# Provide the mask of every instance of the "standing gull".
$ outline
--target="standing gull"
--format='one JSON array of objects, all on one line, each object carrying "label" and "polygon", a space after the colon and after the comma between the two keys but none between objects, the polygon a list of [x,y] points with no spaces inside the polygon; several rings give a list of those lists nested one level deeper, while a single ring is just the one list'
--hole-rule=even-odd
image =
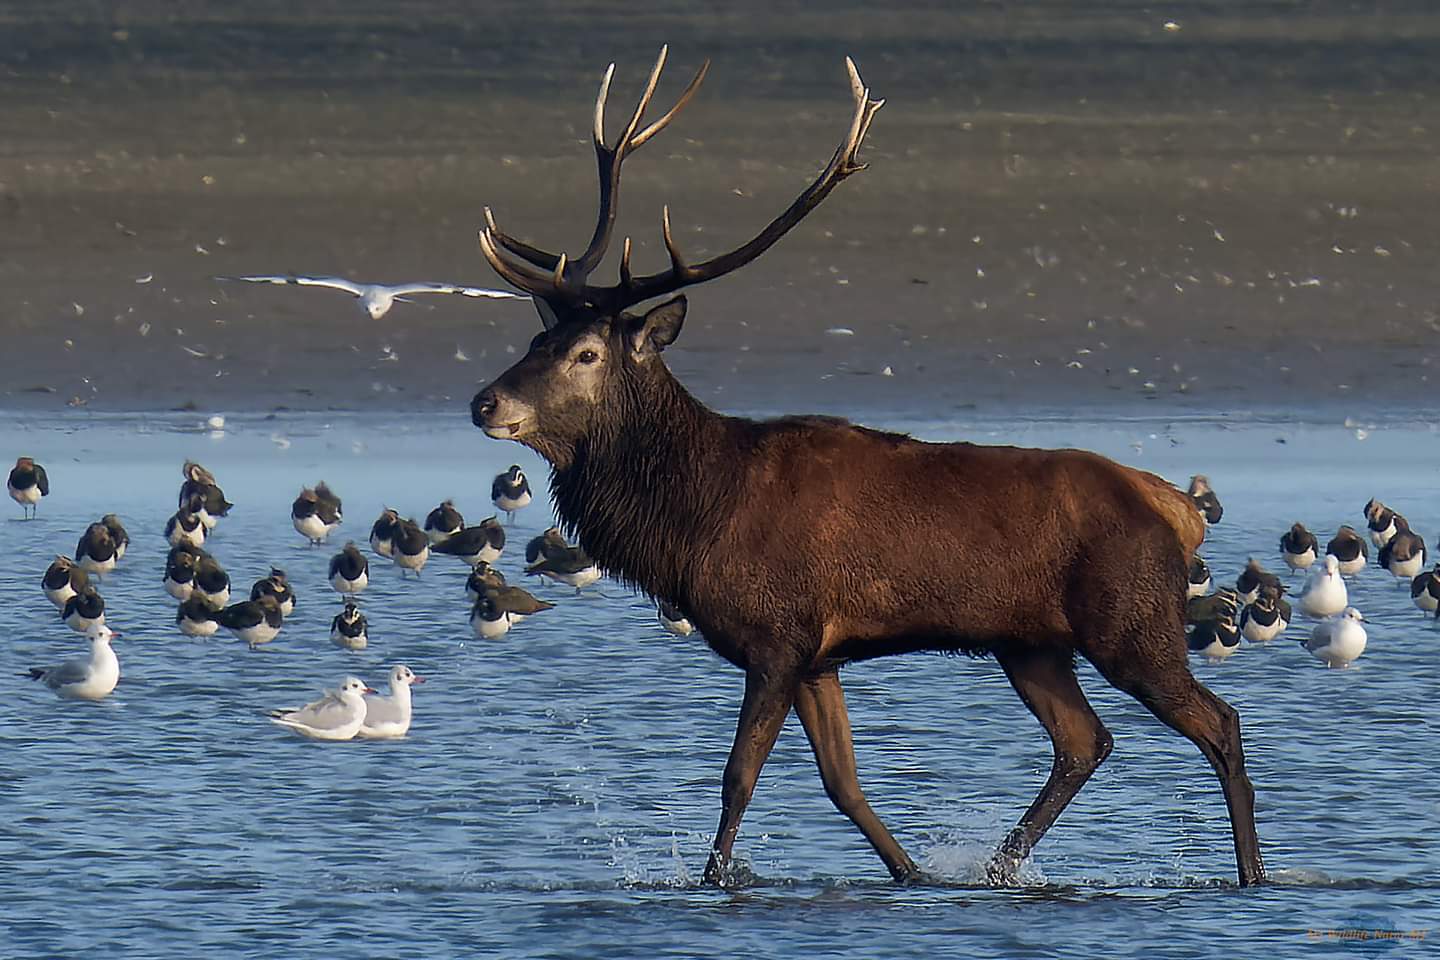
[{"label": "standing gull", "polygon": [[357,298],[363,311],[376,321],[384,316],[395,302],[408,302],[407,296],[421,293],[448,294],[474,298],[499,299],[530,299],[512,292],[487,288],[464,286],[439,282],[414,282],[389,285],[385,284],[356,282],[337,277],[282,274],[272,275],[218,276],[217,280],[320,287],[343,291]]},{"label": "standing gull", "polygon": [[1307,651],[1333,668],[1345,668],[1363,653],[1367,644],[1367,635],[1363,623],[1365,619],[1355,607],[1347,607],[1341,614],[1326,619],[1315,627],[1310,638],[1300,641]]},{"label": "standing gull", "polygon": [[1323,567],[1314,568],[1298,601],[1301,611],[1312,617],[1322,618],[1341,613],[1348,606],[1348,590],[1339,571],[1339,563],[1333,555],[1327,553]]},{"label": "standing gull", "polygon": [[33,518],[36,506],[41,498],[49,494],[49,482],[45,469],[29,457],[19,457],[7,478],[7,491],[12,499],[21,506],[27,519]]},{"label": "standing gull", "polygon": [[118,659],[110,645],[111,638],[120,635],[102,623],[96,625],[86,632],[91,640],[90,657],[69,660],[53,666],[30,668],[28,675],[31,679],[41,681],[61,698],[70,699],[101,700],[115,689],[121,675]]}]

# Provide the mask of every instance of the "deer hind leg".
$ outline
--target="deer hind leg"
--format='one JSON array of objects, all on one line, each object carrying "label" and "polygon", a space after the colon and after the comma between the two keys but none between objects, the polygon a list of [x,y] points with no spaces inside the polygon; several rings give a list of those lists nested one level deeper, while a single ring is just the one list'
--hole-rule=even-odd
[{"label": "deer hind leg", "polygon": [[920,870],[899,845],[871,808],[859,784],[847,708],[837,671],[830,670],[801,681],[796,688],[794,706],[811,744],[826,793],[839,811],[849,818],[868,840],[897,882],[911,882],[921,878]]},{"label": "deer hind leg", "polygon": [[747,672],[745,691],[733,746],[726,765],[722,782],[722,809],[716,834],[704,874],[704,883],[724,886],[731,860],[733,846],[743,814],[750,800],[763,765],[771,751],[793,702],[795,685],[794,674],[765,673],[753,669]]},{"label": "deer hind leg", "polygon": [[1177,607],[1174,623],[1167,623],[1132,643],[1109,645],[1098,651],[1086,650],[1087,656],[1112,685],[1131,694],[1164,723],[1194,742],[1212,765],[1222,788],[1230,819],[1240,885],[1245,886],[1261,883],[1266,878],[1254,821],[1254,789],[1247,775],[1238,712],[1192,677],[1186,657]]},{"label": "deer hind leg", "polygon": [[1069,651],[1021,651],[996,655],[1017,694],[1046,730],[1052,742],[1054,758],[1050,775],[1037,797],[1002,843],[987,867],[987,879],[993,883],[1015,883],[1019,866],[1111,751],[1114,740],[1091,707],[1077,681]]}]

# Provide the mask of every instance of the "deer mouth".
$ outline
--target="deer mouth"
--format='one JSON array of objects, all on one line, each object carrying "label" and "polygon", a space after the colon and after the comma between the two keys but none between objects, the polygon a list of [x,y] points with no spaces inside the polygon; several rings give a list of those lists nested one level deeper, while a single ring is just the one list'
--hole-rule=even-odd
[{"label": "deer mouth", "polygon": [[517,439],[521,432],[524,421],[515,421],[507,423],[493,425],[487,424],[482,427],[483,432],[492,438],[499,439]]}]

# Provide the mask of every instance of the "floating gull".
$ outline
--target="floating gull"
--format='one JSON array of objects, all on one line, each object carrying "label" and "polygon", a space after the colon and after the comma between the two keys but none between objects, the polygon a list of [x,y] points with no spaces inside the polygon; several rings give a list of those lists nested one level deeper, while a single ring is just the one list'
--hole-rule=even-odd
[{"label": "floating gull", "polygon": [[359,283],[337,277],[293,275],[249,275],[245,276],[216,276],[217,280],[240,281],[275,284],[324,287],[344,291],[359,299],[362,309],[372,318],[378,320],[386,314],[395,302],[406,302],[409,295],[424,293],[451,294],[474,298],[505,299],[530,299],[514,293],[495,289],[455,285],[441,282],[415,282],[390,285],[371,283]]},{"label": "floating gull", "polygon": [[356,677],[346,677],[337,691],[327,691],[322,698],[298,709],[272,711],[269,715],[272,722],[284,726],[305,737],[320,740],[346,741],[354,738],[364,723],[368,711],[364,695],[377,693]]},{"label": "floating gull", "polygon": [[424,678],[414,674],[408,666],[398,665],[392,668],[389,677],[390,696],[371,695],[364,698],[367,707],[366,716],[358,735],[363,739],[393,739],[405,736],[411,724],[412,716],[411,685],[425,683]]},{"label": "floating gull", "polygon": [[119,634],[102,623],[97,623],[87,631],[91,641],[90,657],[69,660],[53,666],[30,668],[27,675],[32,679],[43,681],[47,687],[64,699],[101,700],[114,690],[120,677],[119,661],[110,645],[110,638]]}]

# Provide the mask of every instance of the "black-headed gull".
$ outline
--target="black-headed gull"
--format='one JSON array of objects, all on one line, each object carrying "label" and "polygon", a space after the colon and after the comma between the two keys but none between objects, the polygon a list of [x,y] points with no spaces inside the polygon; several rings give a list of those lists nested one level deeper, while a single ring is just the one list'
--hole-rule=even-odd
[{"label": "black-headed gull", "polygon": [[404,737],[412,723],[412,684],[425,683],[424,678],[416,675],[407,665],[397,665],[389,673],[389,696],[370,695],[366,697],[366,716],[357,736],[364,739],[394,739]]},{"label": "black-headed gull", "polygon": [[21,505],[27,519],[34,517],[34,510],[41,498],[49,494],[49,482],[45,469],[29,457],[19,457],[9,474],[7,480],[7,491],[13,500]]},{"label": "black-headed gull", "polygon": [[464,286],[440,282],[416,282],[395,284],[361,283],[338,277],[324,276],[290,275],[273,275],[217,276],[216,280],[239,281],[285,285],[310,286],[340,290],[358,298],[362,309],[373,319],[378,320],[388,312],[396,301],[407,302],[405,298],[414,294],[427,293],[456,295],[473,298],[500,299],[531,299],[512,292],[488,288]]},{"label": "black-headed gull", "polygon": [[110,645],[111,638],[120,634],[101,623],[97,623],[87,631],[91,644],[90,657],[72,659],[53,666],[30,668],[28,675],[31,679],[41,681],[59,696],[66,699],[100,700],[110,694],[118,683],[120,672],[118,659]]},{"label": "black-headed gull", "polygon": [[532,500],[532,496],[527,477],[519,465],[512,465],[506,472],[496,476],[492,483],[492,502],[497,509],[507,512],[507,523],[513,523],[514,513],[530,504]]},{"label": "black-headed gull", "polygon": [[336,691],[328,691],[321,698],[298,709],[272,711],[269,715],[272,722],[285,727],[305,737],[318,740],[345,741],[355,738],[362,726],[367,712],[365,694],[377,693],[361,680],[352,676],[344,679]]}]

